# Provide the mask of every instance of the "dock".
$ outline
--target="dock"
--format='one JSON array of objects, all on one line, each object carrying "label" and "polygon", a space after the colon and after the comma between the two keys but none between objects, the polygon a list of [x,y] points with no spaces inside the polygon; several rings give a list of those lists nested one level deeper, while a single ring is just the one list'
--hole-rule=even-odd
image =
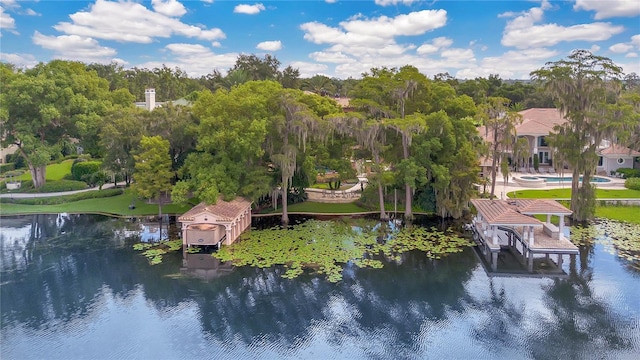
[{"label": "dock", "polygon": [[[478,212],[473,221],[471,228],[475,240],[481,253],[494,272],[498,271],[498,257],[503,252],[509,252],[514,255],[529,273],[534,273],[534,260],[541,258],[545,260],[544,264],[550,264],[562,271],[563,255],[574,256],[579,253],[578,248],[568,240],[564,234],[565,228],[565,216],[571,215],[571,211],[555,201],[526,199],[519,200],[479,199],[473,199],[472,202]],[[539,220],[533,215],[543,215],[547,218],[545,222]],[[553,217],[557,218],[557,226],[552,223]]]}]

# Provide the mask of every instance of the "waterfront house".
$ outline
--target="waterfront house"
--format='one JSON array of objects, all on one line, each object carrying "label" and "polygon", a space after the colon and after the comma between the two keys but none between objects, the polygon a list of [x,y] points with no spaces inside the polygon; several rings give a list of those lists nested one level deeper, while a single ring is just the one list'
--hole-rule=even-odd
[{"label": "waterfront house", "polygon": [[251,202],[241,197],[238,197],[231,201],[225,201],[221,198],[214,204],[200,203],[179,217],[178,220],[181,224],[183,245],[187,247],[194,245],[207,245],[220,246],[221,244],[228,245],[232,244],[240,235],[245,230],[251,226]]}]

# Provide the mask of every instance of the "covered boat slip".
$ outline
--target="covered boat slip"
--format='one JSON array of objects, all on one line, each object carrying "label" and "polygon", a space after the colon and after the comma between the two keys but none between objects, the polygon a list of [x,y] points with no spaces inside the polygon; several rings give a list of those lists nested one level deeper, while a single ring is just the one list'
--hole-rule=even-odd
[{"label": "covered boat slip", "polygon": [[[555,268],[556,272],[562,273],[563,254],[572,256],[578,253],[578,248],[574,245],[564,236],[565,226],[564,216],[569,216],[572,212],[553,200],[501,200],[476,199],[471,200],[478,213],[473,221],[472,228],[474,239],[478,244],[481,253],[490,265],[493,272],[499,271],[498,266],[501,262],[499,260],[505,251],[512,254],[521,264],[525,265],[529,273],[540,273],[548,274],[549,269]],[[546,222],[536,219],[533,215],[546,215]],[[559,222],[558,226],[551,223],[552,216],[558,216]],[[534,268],[534,263],[538,263],[542,265]],[[551,259],[552,254],[555,259],[555,264]]]},{"label": "covered boat slip", "polygon": [[183,244],[187,247],[195,245],[213,245],[218,247],[222,244],[229,245],[235,241],[243,231],[250,227],[251,223],[251,202],[242,198],[237,198],[228,202],[221,198],[214,204],[200,203],[177,219],[182,225],[182,236]]}]

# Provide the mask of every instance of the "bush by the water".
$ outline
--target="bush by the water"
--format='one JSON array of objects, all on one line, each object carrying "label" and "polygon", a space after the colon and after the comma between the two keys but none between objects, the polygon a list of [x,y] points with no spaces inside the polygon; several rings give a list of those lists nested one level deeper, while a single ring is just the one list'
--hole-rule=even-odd
[{"label": "bush by the water", "polygon": [[26,205],[53,205],[89,199],[103,198],[116,196],[124,193],[124,189],[105,189],[107,190],[95,191],[89,191],[71,195],[37,198],[0,198],[0,203],[6,203]]},{"label": "bush by the water", "polygon": [[624,184],[626,188],[634,190],[640,190],[640,177],[632,177],[634,178],[629,178],[625,180],[625,184]]}]

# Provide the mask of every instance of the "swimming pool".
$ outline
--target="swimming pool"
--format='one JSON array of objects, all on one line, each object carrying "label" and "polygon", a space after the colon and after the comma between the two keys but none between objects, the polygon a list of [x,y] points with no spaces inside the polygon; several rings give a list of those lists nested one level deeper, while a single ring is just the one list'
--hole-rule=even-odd
[{"label": "swimming pool", "polygon": [[[540,176],[536,178],[541,178],[545,180],[547,182],[570,182],[572,179],[572,177],[554,177],[544,176]],[[596,176],[591,179],[591,182],[596,183],[604,183],[611,182],[611,180],[606,178]],[[582,177],[580,177],[580,181],[582,181]]]}]

